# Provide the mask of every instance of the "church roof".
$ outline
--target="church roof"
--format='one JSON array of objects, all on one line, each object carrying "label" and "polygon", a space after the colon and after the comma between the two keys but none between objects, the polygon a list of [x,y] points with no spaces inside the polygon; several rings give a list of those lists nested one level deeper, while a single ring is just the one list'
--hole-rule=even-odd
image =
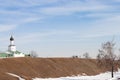
[{"label": "church roof", "polygon": [[15,46],[17,45],[10,45],[7,47]]},{"label": "church roof", "polygon": [[12,35],[10,38],[10,41],[13,41],[14,39]]}]

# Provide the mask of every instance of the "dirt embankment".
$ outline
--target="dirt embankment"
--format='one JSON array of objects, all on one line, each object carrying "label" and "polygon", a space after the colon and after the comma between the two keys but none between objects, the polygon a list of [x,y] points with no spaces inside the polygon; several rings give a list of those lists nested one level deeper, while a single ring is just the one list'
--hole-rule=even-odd
[{"label": "dirt embankment", "polygon": [[29,80],[32,78],[39,77],[45,78],[52,77],[60,77],[76,75],[80,74],[80,75],[84,73],[88,75],[95,75],[105,71],[104,69],[100,68],[100,66],[97,66],[96,60],[92,59],[87,59],[71,58],[8,58],[4,59],[0,59],[0,80],[16,80],[18,79],[14,77],[7,74],[5,73],[12,73],[20,76],[25,78]]}]

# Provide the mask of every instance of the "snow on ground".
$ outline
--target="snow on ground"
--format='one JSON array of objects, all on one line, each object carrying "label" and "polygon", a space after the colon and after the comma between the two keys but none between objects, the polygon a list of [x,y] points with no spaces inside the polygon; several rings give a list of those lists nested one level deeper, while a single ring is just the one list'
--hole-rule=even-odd
[{"label": "snow on ground", "polygon": [[35,78],[32,80],[120,80],[120,79],[117,78],[120,78],[120,71],[118,72],[114,72],[114,78],[111,78],[111,72],[108,72],[104,73],[94,76],[79,76],[67,77],[53,78],[43,78],[45,79],[41,78]]},{"label": "snow on ground", "polygon": [[[120,78],[120,70],[117,71],[119,72],[114,72],[114,78],[111,78],[111,72],[102,73],[98,75],[94,76],[79,76],[81,75],[77,76],[67,77],[53,78],[33,78],[33,80],[120,80],[120,79],[117,78]],[[20,80],[26,80],[17,75],[12,73],[6,73],[14,77],[20,78],[18,79]]]},{"label": "snow on ground", "polygon": [[7,74],[12,76],[15,77],[16,77],[20,80],[26,80],[17,75],[12,73],[7,73]]}]

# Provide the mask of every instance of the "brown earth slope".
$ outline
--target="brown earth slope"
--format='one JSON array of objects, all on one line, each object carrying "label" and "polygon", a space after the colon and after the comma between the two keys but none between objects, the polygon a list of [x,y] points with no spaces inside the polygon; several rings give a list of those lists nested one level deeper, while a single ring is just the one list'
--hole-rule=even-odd
[{"label": "brown earth slope", "polygon": [[100,73],[101,72],[105,71],[105,70],[100,68],[100,67],[97,66],[96,60],[92,59],[87,59],[71,58],[8,58],[4,59],[0,59],[0,80],[16,80],[18,79],[5,73],[9,72],[7,73],[12,73],[20,76],[26,78],[30,79],[31,78],[40,77],[44,78],[51,77],[60,77],[76,75],[84,73],[88,75],[95,75]]}]

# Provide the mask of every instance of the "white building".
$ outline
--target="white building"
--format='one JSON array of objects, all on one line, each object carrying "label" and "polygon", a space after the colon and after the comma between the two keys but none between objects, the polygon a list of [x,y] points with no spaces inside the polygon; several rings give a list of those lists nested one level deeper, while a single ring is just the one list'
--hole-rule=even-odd
[{"label": "white building", "polygon": [[0,53],[0,57],[4,58],[9,57],[25,57],[25,54],[16,50],[16,45],[14,43],[14,39],[12,35],[10,38],[10,45],[8,46],[8,50],[9,51]]},{"label": "white building", "polygon": [[14,39],[12,35],[10,38],[10,45],[8,47],[8,51],[12,51],[15,52],[16,50],[16,46],[14,44]]}]

